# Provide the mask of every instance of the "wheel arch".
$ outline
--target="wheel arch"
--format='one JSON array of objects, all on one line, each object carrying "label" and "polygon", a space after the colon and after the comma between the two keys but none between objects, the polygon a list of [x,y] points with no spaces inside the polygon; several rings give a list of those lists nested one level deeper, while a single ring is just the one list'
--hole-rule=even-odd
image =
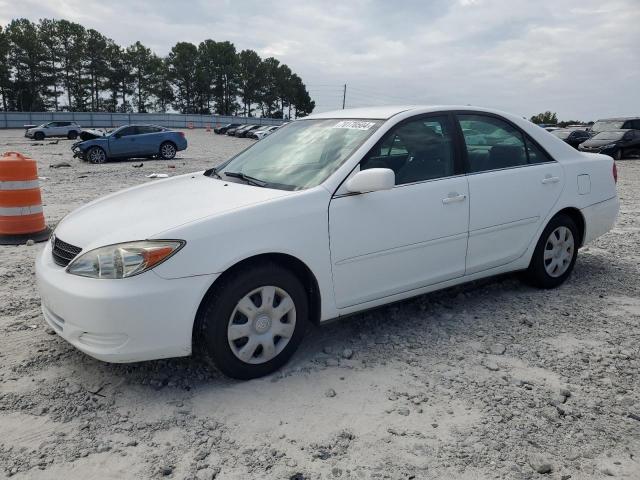
[{"label": "wheel arch", "polygon": [[160,142],[159,149],[161,149],[163,144],[169,143],[173,145],[176,149],[177,151],[177,143],[172,139],[165,139]]},{"label": "wheel arch", "polygon": [[92,149],[97,148],[103,151],[105,155],[105,159],[107,160],[110,158],[107,150],[103,145],[97,144],[93,144],[89,146],[84,150],[85,155],[87,155]]},{"label": "wheel arch", "polygon": [[584,217],[582,213],[578,208],[572,207],[565,207],[557,212],[549,221],[558,216],[559,215],[564,214],[570,217],[576,224],[579,230],[579,235],[578,248],[582,247],[584,241],[586,230],[586,223]]},{"label": "wheel arch", "polygon": [[307,294],[309,302],[310,321],[316,325],[320,323],[321,305],[321,295],[319,285],[316,277],[306,263],[294,256],[289,254],[272,252],[274,253],[264,253],[251,256],[237,262],[228,268],[219,276],[216,279],[208,289],[200,301],[193,324],[192,335],[192,344],[196,346],[196,340],[195,335],[198,331],[197,323],[199,322],[208,300],[215,290],[230,276],[242,270],[250,268],[254,265],[261,263],[275,263],[286,268],[296,275],[303,285]]}]

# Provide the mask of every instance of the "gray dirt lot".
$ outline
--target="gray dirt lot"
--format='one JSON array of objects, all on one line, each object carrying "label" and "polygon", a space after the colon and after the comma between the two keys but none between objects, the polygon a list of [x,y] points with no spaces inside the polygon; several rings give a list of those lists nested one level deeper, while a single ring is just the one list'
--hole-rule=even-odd
[{"label": "gray dirt lot", "polygon": [[[40,246],[0,246],[0,477],[47,479],[197,478],[202,479],[290,478],[421,479],[547,478],[558,479],[640,478],[640,160],[618,162],[621,215],[614,230],[580,252],[574,275],[558,290],[540,291],[523,285],[512,275],[424,296],[312,330],[288,366],[270,377],[248,382],[231,381],[190,358],[121,365],[106,364],[87,357],[60,339],[43,323],[32,264]],[[194,130],[187,132],[190,148],[171,161],[120,162],[97,166],[72,160],[67,139],[55,143],[26,141],[20,131],[0,131],[0,149],[24,152],[38,160],[47,220],[53,225],[71,210],[98,196],[149,180],[144,175],[154,172],[175,175],[212,166],[253,142]],[[70,162],[71,168],[49,168],[57,162]]]}]

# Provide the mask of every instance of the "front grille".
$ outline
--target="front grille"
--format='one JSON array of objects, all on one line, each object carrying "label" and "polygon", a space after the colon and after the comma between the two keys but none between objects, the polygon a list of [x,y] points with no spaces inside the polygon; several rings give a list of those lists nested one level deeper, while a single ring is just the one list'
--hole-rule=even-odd
[{"label": "front grille", "polygon": [[83,250],[78,247],[74,246],[63,241],[54,236],[52,250],[52,255],[54,262],[58,265],[66,267],[70,262],[74,258]]}]

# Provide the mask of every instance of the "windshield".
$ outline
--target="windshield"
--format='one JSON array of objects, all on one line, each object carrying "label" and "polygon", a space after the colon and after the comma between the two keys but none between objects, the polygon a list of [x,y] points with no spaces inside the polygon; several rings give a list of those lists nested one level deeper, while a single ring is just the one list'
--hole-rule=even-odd
[{"label": "windshield", "polygon": [[610,120],[608,121],[604,120],[600,120],[595,122],[591,129],[594,133],[606,131],[616,130],[621,128],[624,122],[622,121],[616,121]]},{"label": "windshield", "polygon": [[595,140],[617,140],[621,139],[625,132],[606,131],[608,132],[603,132],[599,133],[592,138]]},{"label": "windshield", "polygon": [[572,132],[573,131],[561,130],[557,130],[550,133],[561,139],[567,139],[570,135]]},{"label": "windshield", "polygon": [[381,125],[382,121],[376,120],[355,120],[320,119],[316,120],[298,120],[278,129],[235,157],[218,169],[218,174],[231,173],[240,173],[266,183],[267,187],[291,190],[301,190],[319,185],[332,173]]}]

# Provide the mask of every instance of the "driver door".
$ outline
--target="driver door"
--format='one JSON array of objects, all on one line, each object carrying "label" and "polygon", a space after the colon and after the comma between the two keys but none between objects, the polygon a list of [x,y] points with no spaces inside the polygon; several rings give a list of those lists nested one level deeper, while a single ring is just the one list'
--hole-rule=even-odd
[{"label": "driver door", "polygon": [[468,185],[460,164],[450,116],[441,114],[436,116],[421,116],[406,120],[394,127],[360,163],[359,168],[390,168],[395,172],[396,186],[390,190],[353,195],[339,189],[329,205],[330,247],[335,297],[338,308],[344,308],[463,276],[465,271],[469,210]]},{"label": "driver door", "polygon": [[136,153],[136,137],[137,131],[135,126],[129,126],[117,132],[109,137],[109,145],[111,156],[118,157],[124,157]]}]

